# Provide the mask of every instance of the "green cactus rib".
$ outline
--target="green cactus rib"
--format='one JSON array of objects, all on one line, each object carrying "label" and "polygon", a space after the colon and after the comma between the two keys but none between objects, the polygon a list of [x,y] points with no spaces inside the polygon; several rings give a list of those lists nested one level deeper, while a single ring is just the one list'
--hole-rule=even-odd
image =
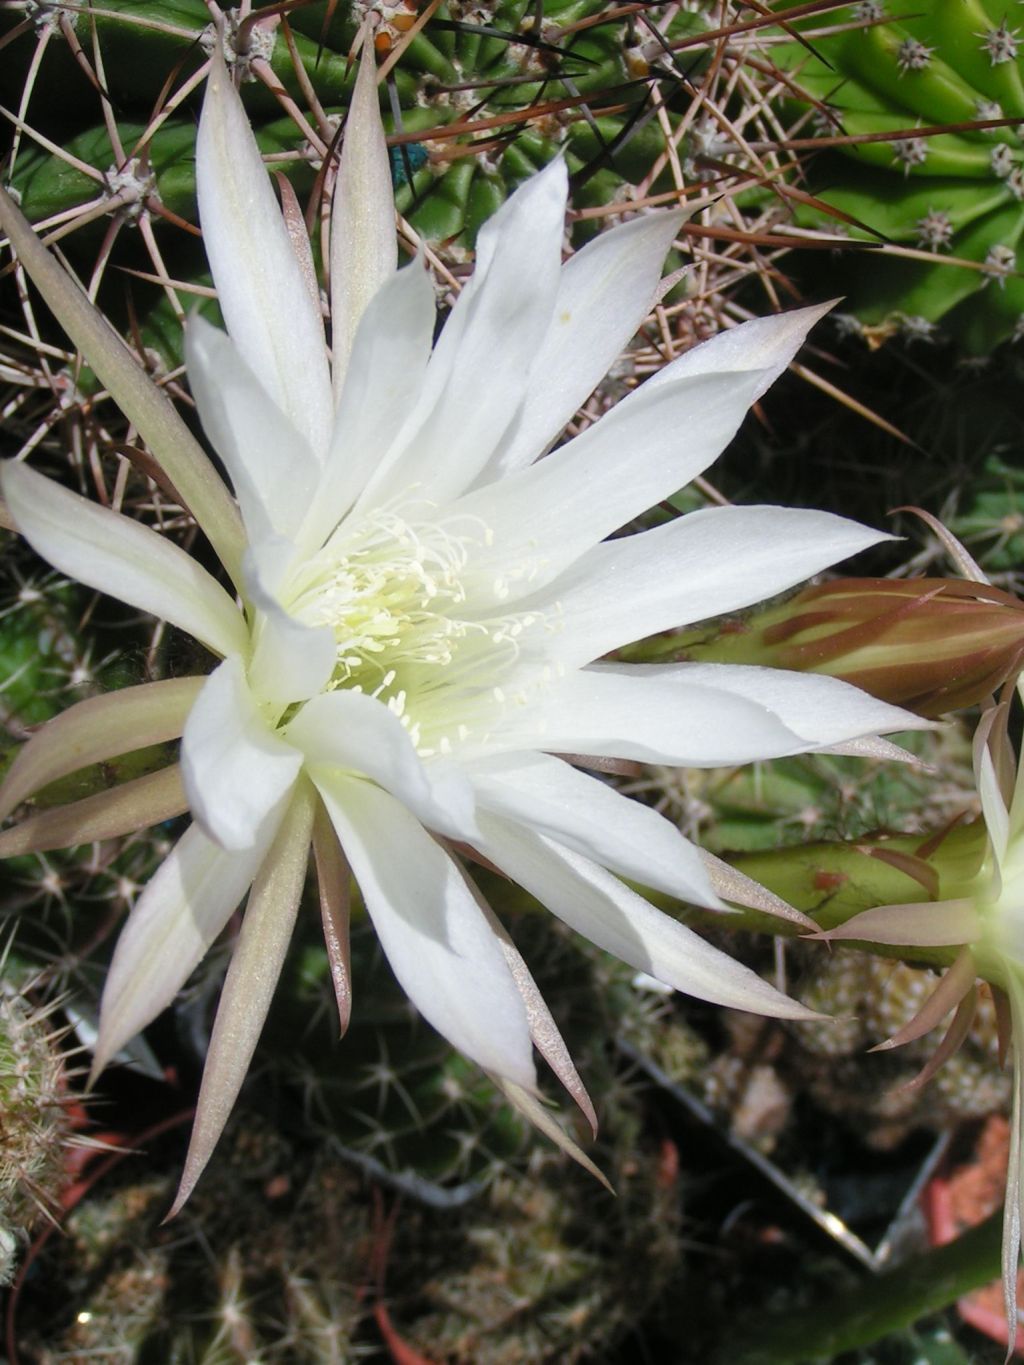
[{"label": "green cactus rib", "polygon": [[[822,150],[806,158],[811,189],[819,199],[855,221],[851,236],[880,238],[918,253],[913,257],[872,253],[870,260],[850,261],[847,308],[878,337],[910,325],[916,332],[939,325],[972,353],[983,354],[1023,331],[1024,142],[1018,120],[1024,119],[1024,53],[1017,33],[1001,8],[984,0],[927,0],[903,18],[888,18],[880,6],[850,6],[863,23],[852,28],[845,10],[831,29],[820,21],[797,21],[796,28],[815,29],[809,42],[789,41],[772,48],[772,57],[789,79],[787,102],[793,109],[814,110]],[[836,231],[837,221],[817,208],[800,207],[800,224]]]},{"label": "green cactus rib", "polygon": [[[192,287],[209,286],[199,244],[179,226],[196,223],[194,144],[200,89],[178,102],[178,92],[199,74],[215,36],[205,0],[98,0],[51,8],[65,26],[53,28],[35,77],[19,102],[24,126],[7,178],[29,220],[56,231],[70,262],[87,277],[103,253],[105,279],[98,282],[100,304],[122,327],[131,327],[168,372],[181,362],[180,315]],[[633,35],[629,22],[596,0],[546,0],[541,24],[528,0],[505,0],[469,7],[448,0],[404,49],[379,96],[392,139],[397,206],[421,236],[457,254],[472,249],[478,231],[518,184],[561,152],[576,180],[578,207],[604,206],[647,175],[666,145],[659,122],[642,118],[649,85],[631,73],[628,56]],[[314,191],[325,153],[345,115],[354,69],[348,57],[357,33],[358,9],[317,2],[291,9],[283,22],[269,5],[256,5],[245,26],[225,8],[225,49],[241,74],[241,90],[268,165],[286,174],[304,200]],[[131,318],[125,312],[124,276],[115,274],[118,266],[164,274],[183,287],[177,307],[152,286],[135,284]],[[25,23],[5,49],[5,70],[27,82],[38,50],[36,32]],[[404,40],[414,8],[385,6],[377,40],[392,45]],[[107,108],[77,64],[64,30],[70,25],[84,54],[93,53]],[[110,238],[111,222],[126,228],[144,220],[158,235],[162,265],[131,230]],[[705,27],[699,16],[679,14],[665,32],[675,38]],[[320,105],[304,116],[284,114],[272,86],[304,110]],[[76,380],[82,394],[95,392],[96,382],[87,370]],[[0,16],[0,38],[19,14],[21,5]],[[580,243],[599,228],[597,219],[576,228]],[[153,106],[159,91],[172,108]]]},{"label": "green cactus rib", "polygon": [[[436,238],[469,228],[499,204],[504,191],[536,167],[536,148],[503,164],[503,154],[517,144],[520,125],[554,107],[543,143],[542,160],[548,160],[566,140],[580,139],[579,165],[603,154],[623,131],[626,117],[589,123],[568,105],[612,91],[617,102],[635,106],[644,99],[645,83],[631,80],[625,67],[626,28],[618,18],[560,36],[564,27],[601,17],[599,0],[553,0],[545,6],[543,38],[534,34],[533,9],[522,0],[482,7],[488,19],[453,20],[445,6],[409,44],[391,75],[403,133],[466,123],[467,135],[486,145],[489,161],[472,156],[473,176],[445,155],[446,142],[435,147],[430,170],[419,173],[413,198],[424,211],[422,229]],[[171,74],[180,83],[200,68],[213,37],[204,0],[110,0],[86,10],[71,5],[81,38],[85,27],[102,55],[105,85],[118,116],[118,130],[129,159],[138,147],[154,96]],[[243,93],[266,153],[296,152],[296,159],[316,159],[297,126],[268,116],[279,110],[268,81],[301,103],[303,79],[332,118],[341,118],[354,80],[348,54],[357,32],[351,15],[324,28],[322,4],[293,10],[288,34],[255,9],[242,74],[266,79],[243,79]],[[29,127],[37,116],[43,132],[104,174],[114,171],[116,158],[95,112],[95,95],[75,68],[66,43],[51,41],[25,116]],[[11,178],[33,220],[69,210],[97,198],[98,184],[47,149],[19,157]],[[155,191],[169,208],[188,210],[192,200],[189,130],[194,126],[194,109],[182,113],[143,143],[156,173]],[[640,143],[624,146],[613,160],[616,186],[646,173],[664,142],[652,127]],[[10,71],[27,66],[33,47],[27,31],[9,48]],[[475,134],[474,127],[504,113],[512,118]],[[425,201],[436,195],[443,203],[433,224]],[[82,102],[88,102],[93,129],[83,132]],[[690,31],[696,22],[683,15],[672,31]],[[45,98],[52,72],[60,98]],[[227,41],[243,47],[242,34],[229,31]],[[70,109],[66,87],[78,92]],[[471,195],[477,177],[484,184]]]}]

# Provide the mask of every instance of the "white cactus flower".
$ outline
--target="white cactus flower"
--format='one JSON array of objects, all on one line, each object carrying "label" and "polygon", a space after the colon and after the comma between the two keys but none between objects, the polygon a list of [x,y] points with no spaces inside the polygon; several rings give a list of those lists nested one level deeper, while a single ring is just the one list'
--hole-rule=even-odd
[{"label": "white cactus flower", "polygon": [[475,268],[434,345],[435,294],[422,261],[398,266],[389,166],[370,64],[362,66],[339,167],[331,230],[332,363],[308,247],[284,222],[238,96],[218,59],[213,61],[196,148],[200,218],[227,334],[194,317],[187,327],[187,370],[203,427],[230,477],[234,499],[167,401],[6,201],[2,219],[29,275],[136,427],[217,552],[238,597],[162,536],[11,462],[0,473],[10,518],[36,551],[64,573],[189,632],[221,660],[210,674],[154,683],[80,703],[42,729],[22,750],[0,794],[0,815],[56,776],[110,756],[181,736],[180,764],[58,811],[35,815],[0,837],[0,855],[114,836],[189,809],[194,821],[141,895],[120,937],[103,994],[97,1070],[168,1004],[249,893],[215,1023],[179,1205],[204,1167],[242,1083],[281,969],[313,845],[332,967],[343,1018],[349,1009],[347,898],[350,868],[396,977],[425,1018],[547,1129],[535,1092],[534,1044],[592,1120],[587,1096],[521,957],[451,851],[454,842],[499,867],[580,933],[665,984],[718,1004],[794,1018],[808,1013],[628,888],[621,876],[705,907],[722,908],[713,882],[734,899],[758,893],[715,867],[660,816],[557,754],[698,766],[731,764],[824,748],[920,723],[834,679],[743,667],[595,662],[627,641],[757,602],[884,537],[834,515],[769,507],[715,507],[618,540],[606,538],[701,473],[730,440],[748,408],[786,367],[822,308],[746,323],[679,357],[580,435],[541,458],[646,316],[680,215],[641,214],[561,261],[568,176],[558,160],[523,185],[479,233]]}]

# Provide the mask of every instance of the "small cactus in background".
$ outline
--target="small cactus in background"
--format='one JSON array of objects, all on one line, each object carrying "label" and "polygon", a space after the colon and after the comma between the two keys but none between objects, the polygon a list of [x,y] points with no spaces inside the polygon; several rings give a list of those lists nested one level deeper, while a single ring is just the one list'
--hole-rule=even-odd
[{"label": "small cactus in background", "polygon": [[984,996],[963,1046],[924,1088],[911,1084],[935,1051],[932,1039],[922,1039],[894,1053],[869,1057],[866,1050],[894,1035],[911,1020],[937,985],[933,972],[843,947],[830,953],[805,957],[800,998],[811,1007],[831,1016],[827,1022],[794,1029],[796,1054],[790,1058],[789,1070],[822,1108],[853,1121],[871,1146],[886,1147],[899,1142],[911,1127],[950,1128],[963,1121],[1008,1109],[1012,1077],[1000,1066],[995,1011],[990,993]]},{"label": "small cactus in background", "polygon": [[773,48],[773,58],[787,74],[786,102],[805,111],[805,165],[811,189],[837,216],[804,205],[797,215],[802,223],[889,246],[847,263],[842,284],[848,303],[872,344],[894,333],[928,337],[939,326],[972,353],[985,354],[1001,342],[1024,335],[1024,141],[1024,49],[1011,12],[994,0],[930,0],[912,13],[893,15],[882,3],[858,6],[854,23],[848,11],[796,22],[806,41],[789,41]]},{"label": "small cactus in background", "polygon": [[[0,1113],[2,1117],[2,1145],[0,1149],[0,1285],[10,1284],[20,1256],[21,1244],[27,1233],[45,1219],[53,1219],[67,1178],[66,1155],[72,1136],[68,1113],[68,1059],[62,1047],[68,1029],[60,1027],[52,1005],[34,1003],[30,995],[36,987],[29,973],[16,971],[9,950],[3,954],[4,984],[0,990]],[[22,989],[15,983],[18,976],[22,977]]]}]

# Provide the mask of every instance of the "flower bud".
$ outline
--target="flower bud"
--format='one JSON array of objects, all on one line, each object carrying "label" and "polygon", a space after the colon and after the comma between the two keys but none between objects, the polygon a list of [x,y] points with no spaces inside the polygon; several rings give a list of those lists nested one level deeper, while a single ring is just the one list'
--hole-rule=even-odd
[{"label": "flower bud", "polygon": [[1024,667],[1024,601],[989,585],[955,579],[925,578],[902,580],[848,578],[808,587],[785,603],[719,627],[713,635],[685,638],[685,658],[706,662],[741,663],[828,674],[854,684],[878,698],[931,718],[984,701]]}]

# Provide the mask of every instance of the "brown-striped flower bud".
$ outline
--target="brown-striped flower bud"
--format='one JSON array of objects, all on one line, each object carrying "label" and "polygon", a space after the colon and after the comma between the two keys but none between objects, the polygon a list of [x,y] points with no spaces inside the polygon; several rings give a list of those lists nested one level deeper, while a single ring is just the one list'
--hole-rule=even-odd
[{"label": "brown-striped flower bud", "polygon": [[711,637],[685,641],[685,656],[694,660],[768,665],[791,670],[825,673],[856,685],[875,696],[932,718],[983,701],[1024,668],[1024,601],[984,583],[927,577],[904,580],[849,578],[808,587],[782,605],[760,611],[741,622],[729,622]]}]

